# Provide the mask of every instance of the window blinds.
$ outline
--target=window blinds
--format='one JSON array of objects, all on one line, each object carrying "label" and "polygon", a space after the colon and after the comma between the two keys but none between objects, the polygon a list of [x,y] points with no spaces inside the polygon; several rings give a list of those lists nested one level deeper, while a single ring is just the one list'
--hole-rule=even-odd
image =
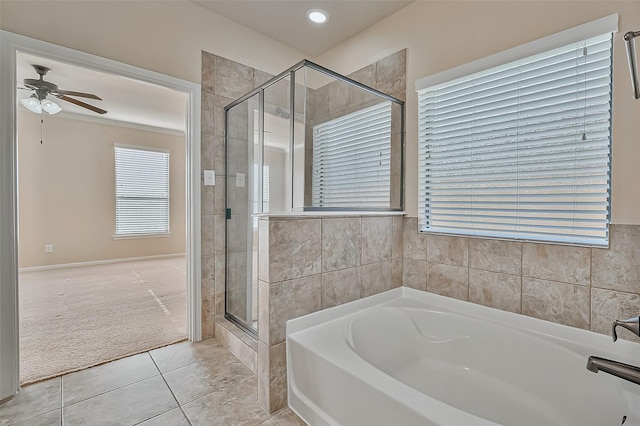
[{"label": "window blinds", "polygon": [[116,203],[116,236],[165,234],[169,232],[169,153],[115,146]]},{"label": "window blinds", "polygon": [[313,130],[313,164],[312,195],[313,207],[337,208],[390,208],[391,115],[391,102],[384,102],[315,126]]},{"label": "window blinds", "polygon": [[610,172],[612,35],[609,33],[480,72],[419,91],[419,204],[421,229],[435,232],[544,241],[605,247],[608,243]]},{"label": "window blinds", "polygon": [[269,210],[269,197],[270,191],[269,187],[270,177],[269,172],[270,168],[267,164],[263,166],[263,186],[262,209],[260,209],[259,186],[259,168],[258,164],[253,164],[253,214],[253,227],[258,228],[258,217],[254,215],[270,211]]}]

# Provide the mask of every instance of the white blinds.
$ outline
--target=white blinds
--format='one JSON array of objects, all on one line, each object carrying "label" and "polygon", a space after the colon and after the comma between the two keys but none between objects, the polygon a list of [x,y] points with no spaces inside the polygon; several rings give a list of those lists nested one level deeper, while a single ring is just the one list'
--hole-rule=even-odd
[{"label": "white blinds", "polygon": [[164,234],[169,232],[169,153],[140,149],[115,146],[116,203],[116,236]]},{"label": "white blinds", "polygon": [[419,92],[419,202],[421,229],[436,232],[545,241],[598,246],[607,245],[610,195],[610,157],[612,34],[606,34],[428,88]]},{"label": "white blinds", "polygon": [[315,126],[313,130],[313,163],[312,198],[314,207],[379,208],[390,208],[391,102],[384,102]]},{"label": "white blinds", "polygon": [[270,191],[269,187],[270,177],[269,172],[270,168],[267,164],[263,166],[263,186],[262,209],[260,209],[259,188],[259,168],[258,164],[253,164],[253,213],[253,224],[254,228],[258,228],[258,217],[254,215],[265,212],[269,212],[269,195]]}]

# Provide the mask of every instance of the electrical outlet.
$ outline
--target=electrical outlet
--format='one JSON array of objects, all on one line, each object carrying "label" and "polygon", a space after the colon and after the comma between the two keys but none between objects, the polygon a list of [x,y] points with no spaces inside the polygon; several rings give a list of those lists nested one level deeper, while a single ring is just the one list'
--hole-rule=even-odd
[{"label": "electrical outlet", "polygon": [[54,251],[54,247],[53,244],[45,244],[45,252],[48,253],[52,253]]}]

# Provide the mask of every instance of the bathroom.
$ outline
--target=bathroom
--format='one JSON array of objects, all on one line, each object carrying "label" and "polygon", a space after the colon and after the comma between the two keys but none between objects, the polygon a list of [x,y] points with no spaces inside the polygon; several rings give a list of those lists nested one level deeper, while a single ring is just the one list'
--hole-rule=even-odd
[{"label": "bathroom", "polygon": [[[402,285],[608,335],[612,320],[636,316],[640,307],[640,272],[640,199],[637,195],[639,149],[633,127],[640,113],[640,101],[633,99],[622,33],[640,28],[640,3],[627,1],[561,2],[427,2],[417,1],[330,50],[310,60],[355,79],[366,78],[380,90],[406,101],[404,215],[352,216],[344,220],[328,216],[288,220],[284,218],[260,221],[261,229],[273,237],[272,231],[285,232],[289,241],[300,238],[304,244],[312,240],[307,255],[320,264],[290,280],[275,279],[273,267],[268,271],[274,278],[259,284],[269,290],[257,293],[278,300],[277,294],[291,295],[287,306],[296,312],[289,314],[278,306],[270,308],[283,314],[277,318],[258,317],[258,340],[254,340],[224,319],[225,221],[224,181],[224,107],[303,58],[299,53],[254,33],[249,33],[216,16],[214,22],[240,38],[236,46],[227,45],[196,10],[183,11],[171,3],[151,8],[140,4],[124,6],[137,23],[125,22],[103,5],[79,4],[77,13],[105,13],[104,32],[109,24],[122,27],[121,33],[138,34],[136,42],[105,44],[79,30],[57,34],[45,25],[27,35],[202,83],[202,130],[201,168],[217,171],[215,188],[202,186],[202,338],[216,338],[256,374],[259,406],[273,412],[286,405],[286,379],[284,375],[284,335],[269,329],[269,324],[283,324],[286,319]],[[418,233],[418,102],[413,82],[421,78],[615,13],[619,13],[619,30],[614,36],[610,241],[609,249],[434,235]],[[2,29],[26,33],[20,26],[34,17],[29,5],[3,5]],[[43,4],[46,14],[65,22],[66,8]],[[145,17],[165,26],[176,25],[179,30],[158,34]],[[371,79],[372,69],[388,71],[395,78]],[[175,22],[166,16],[180,16],[197,24]],[[359,287],[328,288],[355,280]],[[328,267],[327,249],[337,261]],[[206,40],[191,31],[190,26],[202,31]],[[154,50],[154,45],[163,45],[162,53]],[[267,337],[259,330],[269,330]]]}]

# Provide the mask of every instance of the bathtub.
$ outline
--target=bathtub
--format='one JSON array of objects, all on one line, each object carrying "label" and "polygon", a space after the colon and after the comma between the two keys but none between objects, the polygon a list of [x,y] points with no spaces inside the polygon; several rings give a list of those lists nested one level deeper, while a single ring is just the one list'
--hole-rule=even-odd
[{"label": "bathtub", "polygon": [[476,426],[501,425],[526,426],[618,426],[640,426],[640,387],[602,372],[595,374],[585,369],[588,356],[595,355],[635,365],[640,365],[640,345],[626,341],[613,342],[610,337],[403,287],[286,322],[286,347],[289,406],[311,426],[330,425],[358,426],[389,425],[409,426],[413,425]]}]

